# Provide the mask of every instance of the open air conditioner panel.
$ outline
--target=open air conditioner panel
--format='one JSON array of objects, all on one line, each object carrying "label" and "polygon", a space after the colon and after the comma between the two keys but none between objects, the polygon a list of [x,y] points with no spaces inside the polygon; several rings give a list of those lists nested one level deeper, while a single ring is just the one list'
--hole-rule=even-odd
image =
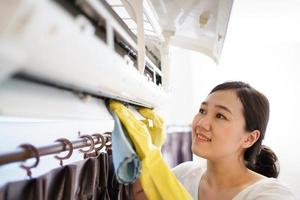
[{"label": "open air conditioner panel", "polygon": [[233,4],[233,0],[184,0],[186,1],[178,0],[173,1],[165,0],[148,0],[156,14],[159,23],[162,30],[163,35],[170,40],[170,44],[184,48],[198,51],[207,55],[217,62],[218,62],[220,58],[228,24],[232,6]]}]

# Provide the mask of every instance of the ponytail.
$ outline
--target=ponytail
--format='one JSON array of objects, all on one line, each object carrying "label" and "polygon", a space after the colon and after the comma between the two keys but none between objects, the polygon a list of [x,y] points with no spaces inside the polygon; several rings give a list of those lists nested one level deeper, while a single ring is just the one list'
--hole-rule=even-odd
[{"label": "ponytail", "polygon": [[258,173],[267,177],[270,177],[277,178],[280,170],[279,163],[278,159],[275,153],[268,147],[264,145],[262,145],[260,146],[260,150],[258,153],[256,157],[255,163],[247,167],[254,171]]}]

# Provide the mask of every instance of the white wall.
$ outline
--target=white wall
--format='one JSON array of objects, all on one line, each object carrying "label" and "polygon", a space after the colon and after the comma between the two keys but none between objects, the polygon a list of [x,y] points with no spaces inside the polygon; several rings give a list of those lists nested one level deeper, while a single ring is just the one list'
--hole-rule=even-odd
[{"label": "white wall", "polygon": [[177,48],[171,48],[170,51],[170,83],[170,90],[169,101],[160,108],[159,112],[164,118],[166,125],[187,125],[191,124],[191,120],[193,116],[193,110],[191,106],[191,99],[193,98],[193,94],[191,85],[193,85],[192,80],[190,76],[192,73],[191,63],[190,52]]}]

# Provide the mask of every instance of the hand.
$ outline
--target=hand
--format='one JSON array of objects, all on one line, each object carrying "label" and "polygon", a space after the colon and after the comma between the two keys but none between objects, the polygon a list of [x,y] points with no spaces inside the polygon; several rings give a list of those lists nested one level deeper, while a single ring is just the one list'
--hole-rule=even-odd
[{"label": "hand", "polygon": [[122,123],[126,129],[133,143],[137,153],[139,156],[142,161],[148,153],[153,150],[157,148],[157,147],[152,144],[152,142],[150,134],[145,124],[142,122],[136,119],[132,112],[121,103],[117,101],[111,101],[113,100],[109,101],[109,105],[111,110],[116,113]]},{"label": "hand", "polygon": [[143,188],[139,179],[138,179],[133,183],[131,184],[131,188],[132,192],[133,200],[147,200],[147,197],[145,193],[144,192]]}]

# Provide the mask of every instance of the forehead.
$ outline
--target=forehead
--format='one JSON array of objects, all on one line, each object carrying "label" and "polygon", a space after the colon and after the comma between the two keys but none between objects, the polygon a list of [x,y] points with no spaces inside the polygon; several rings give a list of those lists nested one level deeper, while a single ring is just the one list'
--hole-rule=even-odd
[{"label": "forehead", "polygon": [[242,114],[243,108],[243,106],[237,95],[235,91],[231,90],[225,90],[221,91],[218,91],[214,92],[207,97],[205,101],[210,106],[214,106],[219,105],[224,106],[231,110],[232,114],[235,115],[235,114],[238,115]]}]

